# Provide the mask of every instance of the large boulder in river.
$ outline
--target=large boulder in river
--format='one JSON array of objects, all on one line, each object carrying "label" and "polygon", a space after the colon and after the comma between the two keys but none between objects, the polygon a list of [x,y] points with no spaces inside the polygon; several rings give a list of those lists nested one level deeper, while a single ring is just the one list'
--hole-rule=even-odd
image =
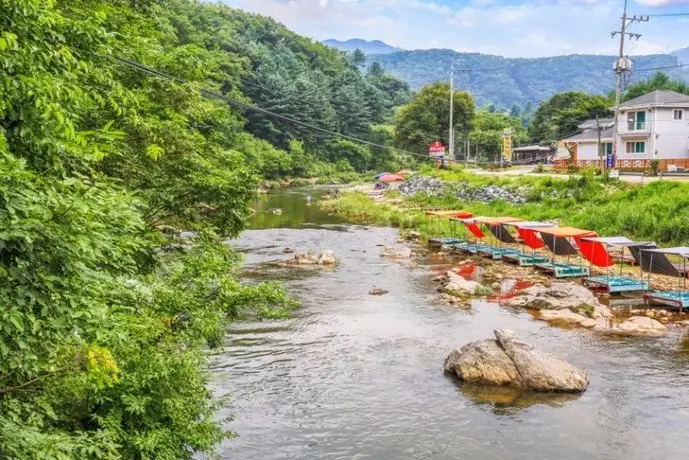
[{"label": "large boulder in river", "polygon": [[550,354],[538,350],[518,339],[514,332],[506,330],[495,330],[496,340],[487,340],[472,342],[452,352],[445,361],[444,368],[446,372],[454,374],[463,381],[487,385],[507,385],[526,390],[548,392],[583,392],[588,386],[589,380],[586,372]]},{"label": "large boulder in river", "polygon": [[634,316],[613,328],[601,328],[601,331],[618,335],[626,336],[649,337],[657,337],[665,335],[667,331],[667,327],[654,319],[644,316]]},{"label": "large boulder in river", "polygon": [[541,284],[536,284],[519,292],[517,296],[509,299],[508,304],[510,306],[541,310],[575,309],[585,305],[592,307],[592,308],[600,305],[594,294],[586,288],[576,283],[555,283],[548,287]]}]

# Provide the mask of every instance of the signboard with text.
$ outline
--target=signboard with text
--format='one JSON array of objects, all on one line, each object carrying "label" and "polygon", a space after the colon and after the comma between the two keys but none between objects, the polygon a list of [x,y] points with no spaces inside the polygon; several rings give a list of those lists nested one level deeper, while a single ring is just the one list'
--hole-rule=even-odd
[{"label": "signboard with text", "polygon": [[614,154],[610,153],[609,152],[606,156],[606,169],[610,169],[614,168],[615,164],[615,159]]},{"label": "signboard with text", "polygon": [[442,142],[436,141],[429,145],[429,156],[439,158],[444,156],[446,152],[446,148],[444,144]]}]

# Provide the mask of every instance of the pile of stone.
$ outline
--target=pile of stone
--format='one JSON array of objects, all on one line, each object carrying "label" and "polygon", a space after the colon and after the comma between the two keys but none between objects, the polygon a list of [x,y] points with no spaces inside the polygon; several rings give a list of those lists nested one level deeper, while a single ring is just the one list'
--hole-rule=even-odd
[{"label": "pile of stone", "polygon": [[422,193],[437,194],[443,191],[446,186],[445,183],[438,179],[432,177],[422,176],[415,176],[403,182],[399,187],[399,190],[403,195],[408,196],[418,193]]},{"label": "pile of stone", "polygon": [[480,202],[487,203],[498,200],[505,201],[512,204],[522,204],[526,203],[528,189],[525,187],[511,188],[503,186],[490,185],[479,187],[464,187],[457,190],[455,194],[460,200],[468,202]]}]

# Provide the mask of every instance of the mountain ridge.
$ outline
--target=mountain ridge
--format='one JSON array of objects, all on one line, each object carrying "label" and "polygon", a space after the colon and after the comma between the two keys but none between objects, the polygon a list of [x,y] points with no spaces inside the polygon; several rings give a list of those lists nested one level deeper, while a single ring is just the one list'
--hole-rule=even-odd
[{"label": "mountain ridge", "polygon": [[402,51],[402,49],[390,45],[382,41],[378,40],[367,41],[367,40],[356,38],[343,41],[334,39],[323,40],[321,43],[327,46],[341,50],[341,51],[352,52],[359,49],[366,54],[382,54],[391,53],[399,51]]},{"label": "mountain ridge", "polygon": [[[479,105],[494,104],[499,107],[508,109],[514,105],[524,107],[528,104],[536,105],[558,92],[581,91],[593,94],[608,94],[614,87],[616,77],[611,67],[616,57],[603,55],[577,54],[549,57],[527,58],[513,58],[477,53],[460,52],[444,49],[407,50],[375,55],[368,55],[366,65],[377,62],[394,75],[410,84],[415,89],[439,80],[448,80],[452,59],[455,63],[455,87],[469,90]],[[633,82],[653,76],[653,69],[660,68],[673,78],[689,81],[689,69],[672,68],[682,58],[672,53],[633,57],[634,65]]]}]

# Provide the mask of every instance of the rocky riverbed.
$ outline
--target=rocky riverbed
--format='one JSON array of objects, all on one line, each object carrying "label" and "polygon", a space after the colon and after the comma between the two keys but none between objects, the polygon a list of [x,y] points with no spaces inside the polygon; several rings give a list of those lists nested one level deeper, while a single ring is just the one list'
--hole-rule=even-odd
[{"label": "rocky riverbed", "polygon": [[615,300],[615,307],[608,306],[611,297],[606,294],[596,294],[576,281],[560,281],[552,279],[530,267],[519,267],[474,256],[453,257],[452,254],[428,251],[414,237],[398,239],[398,244],[385,246],[381,252],[381,256],[398,260],[405,260],[411,267],[416,259],[432,257],[446,257],[449,263],[444,271],[434,276],[434,280],[438,285],[438,301],[466,310],[470,309],[473,301],[482,299],[492,301],[504,306],[529,311],[536,320],[545,321],[557,327],[589,329],[601,334],[638,337],[661,337],[674,327],[689,327],[689,314],[661,308],[647,308],[639,306],[639,298],[628,297]]},{"label": "rocky riverbed", "polygon": [[465,202],[478,202],[487,203],[500,200],[513,204],[524,204],[527,200],[529,190],[526,186],[512,187],[494,185],[476,186],[462,183],[454,184],[448,184],[436,178],[424,176],[414,176],[400,185],[399,190],[403,195],[408,196],[418,193],[425,193],[437,195],[442,194],[450,194]]}]

